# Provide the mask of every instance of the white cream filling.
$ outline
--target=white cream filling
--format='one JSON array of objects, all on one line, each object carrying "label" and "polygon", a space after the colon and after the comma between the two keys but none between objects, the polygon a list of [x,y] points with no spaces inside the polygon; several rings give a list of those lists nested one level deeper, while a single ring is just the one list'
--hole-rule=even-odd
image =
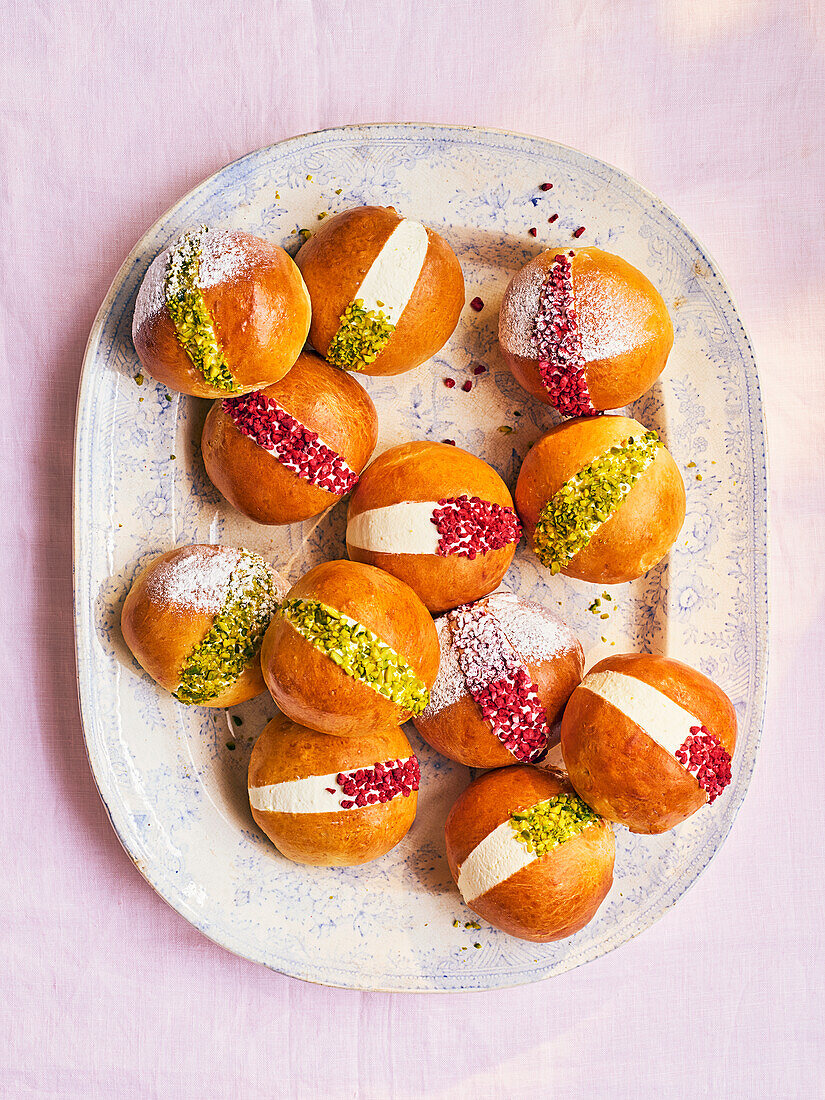
[{"label": "white cream filling", "polygon": [[[331,813],[342,812],[355,806],[343,808],[340,801],[355,798],[346,794],[337,780],[338,772],[326,775],[312,776],[301,779],[247,789],[252,809],[264,812],[279,812],[296,814],[309,813]],[[401,765],[407,764],[408,757],[400,761]],[[351,772],[358,769],[348,769]]]},{"label": "white cream filling", "polygon": [[536,852],[530,852],[525,844],[518,840],[509,818],[485,837],[469,854],[460,867],[457,886],[465,902],[470,902],[499,884],[538,859]]},{"label": "white cream filling", "polygon": [[436,554],[441,536],[432,520],[434,510],[439,506],[437,501],[403,502],[365,511],[356,516],[348,523],[346,537],[350,545],[372,552],[399,554]]},{"label": "white cream filling", "polygon": [[673,756],[689,736],[691,727],[701,726],[702,722],[659,690],[632,676],[612,671],[604,671],[587,674],[580,686],[589,690],[615,707],[645,732],[658,744]]},{"label": "white cream filling", "polygon": [[329,775],[313,776],[297,780],[268,785],[249,789],[250,803],[253,809],[266,812],[303,813],[341,812],[341,800],[346,797],[337,781],[337,772]]},{"label": "white cream filling", "polygon": [[427,230],[422,224],[405,218],[395,228],[372,263],[354,297],[362,301],[364,309],[368,311],[382,311],[391,324],[397,324],[414,290],[424,263],[428,247]]}]

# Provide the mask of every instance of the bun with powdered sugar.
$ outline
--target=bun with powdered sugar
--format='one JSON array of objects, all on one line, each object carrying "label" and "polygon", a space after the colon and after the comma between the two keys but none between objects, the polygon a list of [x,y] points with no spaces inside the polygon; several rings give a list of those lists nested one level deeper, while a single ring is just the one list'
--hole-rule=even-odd
[{"label": "bun with powdered sugar", "polygon": [[420,734],[436,751],[469,767],[488,768],[540,761],[559,740],[558,723],[568,698],[581,679],[584,663],[582,646],[564,622],[547,609],[502,590],[469,606],[459,608],[436,620],[441,650],[440,666],[427,709],[413,720]]},{"label": "bun with powdered sugar", "polygon": [[263,388],[281,379],[294,364],[306,340],[310,322],[310,300],[296,263],[281,247],[241,231],[213,230],[203,226],[183,233],[156,257],[146,272],[137,295],[132,328],[133,343],[144,368],[157,381],[178,392],[205,398],[225,397]]}]

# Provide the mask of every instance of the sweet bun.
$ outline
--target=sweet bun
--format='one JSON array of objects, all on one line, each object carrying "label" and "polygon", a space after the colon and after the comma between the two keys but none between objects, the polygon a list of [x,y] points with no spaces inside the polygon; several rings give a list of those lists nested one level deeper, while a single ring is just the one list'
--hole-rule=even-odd
[{"label": "sweet bun", "polygon": [[310,322],[310,300],[296,263],[282,248],[241,231],[209,230],[204,226],[183,233],[151,263],[138,292],[132,326],[133,343],[143,366],[155,380],[176,391],[204,398],[224,397],[263,388],[281,379],[291,368],[306,341]]},{"label": "sweet bun", "polygon": [[563,415],[575,417],[623,407],[646,392],[663,371],[673,343],[673,327],[666,306],[657,290],[641,272],[619,256],[591,247],[576,250],[550,249],[531,260],[513,277],[504,294],[499,317],[499,341],[502,353],[517,381],[535,398],[558,409]]},{"label": "sweet bun", "polygon": [[409,370],[431,358],[447,341],[455,329],[465,298],[462,269],[452,249],[436,232],[398,214],[392,207],[369,206],[352,209],[329,218],[301,248],[296,259],[312,300],[311,345],[334,365],[370,375],[395,375]]},{"label": "sweet bun", "polygon": [[317,565],[292,587],[267,632],[261,653],[264,678],[277,706],[294,721],[320,732],[345,737],[366,736],[402,723],[426,707],[439,664],[438,636],[429,613],[415,594],[405,583],[372,566],[340,560]]},{"label": "sweet bun", "polygon": [[418,762],[404,733],[398,727],[352,738],[329,737],[298,725],[281,714],[268,723],[254,747],[248,770],[248,789],[253,819],[286,858],[309,865],[348,866],[366,863],[386,854],[406,835],[415,818],[420,775]]},{"label": "sweet bun", "polygon": [[143,670],[181,702],[212,707],[228,707],[254,697],[265,690],[259,659],[262,638],[288,586],[265,559],[245,549],[210,545],[190,545],[161,554],[146,565],[134,581],[122,608],[121,623],[123,638]]},{"label": "sweet bun", "polygon": [[684,484],[678,467],[655,433],[648,431],[636,421],[619,415],[571,420],[545,434],[525,456],[515,491],[516,507],[529,541],[542,563],[553,572],[601,584],[621,583],[639,577],[654,567],[672,546],[684,522],[686,502]]},{"label": "sweet bun", "polygon": [[521,532],[510,492],[498,474],[480,458],[449,444],[419,441],[392,447],[377,458],[364,472],[348,507],[347,550],[352,560],[376,565],[409,584],[431,612],[440,612],[474,600],[496,589],[511,563]]},{"label": "sweet bun", "polygon": [[202,438],[202,451],[207,474],[228,502],[252,520],[264,524],[288,524],[316,516],[351,492],[376,445],[378,428],[376,409],[369,396],[354,378],[330,366],[317,355],[302,353],[285,378],[260,391],[216,401],[206,418]]},{"label": "sweet bun", "polygon": [[625,825],[635,833],[660,833],[675,826],[720,795],[730,781],[737,728],[735,711],[727,695],[707,677],[676,659],[648,654],[614,655],[595,665],[572,695],[562,719],[561,742],[564,762],[576,791],[604,817]]},{"label": "sweet bun", "polygon": [[575,934],[591,920],[612,886],[615,846],[612,828],[582,802],[560,774],[525,766],[512,766],[483,774],[465,790],[451,809],[445,828],[447,854],[450,871],[466,904],[487,922],[520,939],[547,943]]},{"label": "sweet bun", "polygon": [[457,609],[435,621],[441,648],[440,666],[427,709],[413,720],[419,733],[435,750],[462,764],[480,769],[539,761],[558,740],[558,723],[569,696],[581,679],[585,662],[581,645],[565,623],[547,609],[506,592],[498,592],[468,607]]}]

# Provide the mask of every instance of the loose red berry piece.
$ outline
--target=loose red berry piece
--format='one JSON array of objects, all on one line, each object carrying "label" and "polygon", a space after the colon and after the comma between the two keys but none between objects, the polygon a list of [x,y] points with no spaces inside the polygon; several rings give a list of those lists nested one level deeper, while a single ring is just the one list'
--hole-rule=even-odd
[{"label": "loose red berry piece", "polygon": [[477,364],[473,369],[473,374],[477,376],[486,373],[488,369],[485,365],[481,364]]},{"label": "loose red berry piece", "polygon": [[585,231],[585,227],[581,226],[574,231],[572,235],[575,238],[579,238]]},{"label": "loose red berry piece", "polygon": [[470,392],[472,388],[472,383],[469,379],[462,384],[461,389],[465,392]]},{"label": "loose red berry piece", "polygon": [[442,556],[455,555],[467,557],[473,560],[480,554],[500,549],[511,543],[518,542],[521,536],[521,526],[513,509],[465,495],[442,499],[434,510],[431,519],[440,536],[437,553]]},{"label": "loose red berry piece", "polygon": [[546,192],[553,188],[553,183],[546,182],[540,186],[540,190]]},{"label": "loose red berry piece", "polygon": [[537,235],[537,228],[535,227],[531,227],[528,231],[528,232],[532,237],[536,237]]},{"label": "loose red berry piece", "polygon": [[484,303],[482,299],[477,296],[472,299],[470,303],[470,307],[476,312],[480,312],[484,307]]},{"label": "loose red berry piece", "polygon": [[452,642],[469,691],[495,735],[517,760],[524,762],[536,761],[544,754],[549,736],[546,715],[526,665],[484,602],[450,612],[449,620]]},{"label": "loose red berry piece", "polygon": [[581,349],[581,338],[575,306],[571,262],[564,254],[556,254],[539,293],[539,305],[533,328],[533,342],[537,353],[539,373],[552,405],[565,416],[573,417],[598,415],[591,401],[585,375],[585,365]]},{"label": "loose red berry piece", "polygon": [[449,389],[454,388],[455,384],[455,379],[448,377],[444,379],[444,386]]},{"label": "loose red berry piece", "polygon": [[695,778],[708,795],[708,803],[712,803],[731,782],[731,756],[716,737],[704,725],[691,727],[689,736],[675,753],[676,758]]},{"label": "loose red berry piece", "polygon": [[443,439],[442,442],[443,443],[448,445],[455,446],[456,444],[455,440],[451,439]]},{"label": "loose red berry piece", "polygon": [[256,442],[286,468],[307,481],[335,495],[342,496],[352,491],[359,479],[358,474],[350,468],[345,459],[323,443],[316,432],[310,430],[272,399],[257,390],[248,394],[223,400],[222,407],[239,431]]},{"label": "loose red berry piece", "polygon": [[556,212],[548,218],[548,222],[551,224],[558,220],[559,216]]}]

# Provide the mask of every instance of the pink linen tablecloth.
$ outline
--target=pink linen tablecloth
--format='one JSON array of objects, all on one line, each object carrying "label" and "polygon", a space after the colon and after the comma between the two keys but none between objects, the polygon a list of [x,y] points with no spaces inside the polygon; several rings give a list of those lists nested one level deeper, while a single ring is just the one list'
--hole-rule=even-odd
[{"label": "pink linen tablecloth", "polygon": [[[58,1097],[507,1098],[532,1094],[578,1097],[789,1097],[822,1095],[825,1063],[821,909],[825,900],[820,815],[823,800],[825,421],[823,211],[825,104],[825,5],[819,0],[474,1],[201,0],[197,3],[1,0],[4,66],[0,75],[0,362],[2,366],[2,552],[0,556],[0,665],[4,673],[0,886],[0,1095]],[[71,608],[71,470],[75,393],[87,331],[121,260],[158,214],[202,178],[251,149],[309,130],[355,122],[409,120],[487,125],[548,136],[619,165],[665,199],[721,263],[755,344],[767,409],[772,469],[772,676],[764,740],[750,793],[728,843],[679,906],[637,940],[584,969],[525,989],[458,996],[362,994],[304,985],[239,959],[208,942],[150,890],[121,849],[99,801],[86,761],[76,703]]]}]

